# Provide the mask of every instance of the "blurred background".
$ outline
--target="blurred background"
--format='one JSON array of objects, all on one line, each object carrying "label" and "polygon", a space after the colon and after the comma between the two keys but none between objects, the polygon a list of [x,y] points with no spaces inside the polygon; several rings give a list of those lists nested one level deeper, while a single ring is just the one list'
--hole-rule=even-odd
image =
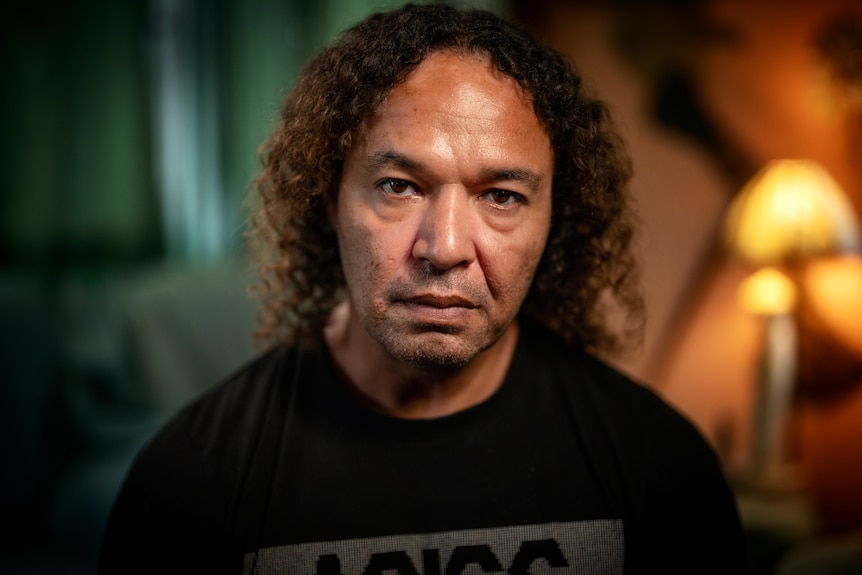
[{"label": "blurred background", "polygon": [[[244,199],[257,169],[256,152],[302,63],[343,27],[370,12],[399,3],[365,0],[83,0],[9,1],[0,8],[3,89],[0,93],[0,488],[0,573],[93,573],[101,534],[113,497],[136,450],[168,415],[251,358],[254,310],[244,291],[255,276],[243,255]],[[607,0],[489,0],[472,4],[509,16],[572,58],[590,90],[607,102],[635,163],[633,190],[642,219],[638,244],[650,318],[640,352],[611,360],[666,398],[693,422],[715,447],[738,494],[755,574],[862,573],[862,267],[857,232],[862,213],[862,4],[857,0]],[[803,159],[823,183],[803,209],[772,200],[766,212],[750,213],[778,161]],[[793,238],[811,238],[813,205],[824,205],[817,238],[762,254],[787,225],[786,218],[772,226],[774,212],[795,214]],[[778,198],[791,196],[802,176],[788,176],[793,182],[776,187]],[[741,240],[744,220],[760,235]]]}]

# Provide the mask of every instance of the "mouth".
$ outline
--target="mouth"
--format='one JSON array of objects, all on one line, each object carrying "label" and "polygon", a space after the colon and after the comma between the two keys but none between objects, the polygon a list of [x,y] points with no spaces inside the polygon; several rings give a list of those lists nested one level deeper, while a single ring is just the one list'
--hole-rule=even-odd
[{"label": "mouth", "polygon": [[438,331],[442,330],[446,332],[458,331],[474,319],[475,312],[480,306],[471,300],[459,295],[419,294],[400,298],[396,301],[407,314],[416,329]]},{"label": "mouth", "polygon": [[479,306],[470,300],[458,295],[445,295],[424,294],[407,297],[400,300],[407,305],[423,306],[440,309],[457,308],[475,309]]}]

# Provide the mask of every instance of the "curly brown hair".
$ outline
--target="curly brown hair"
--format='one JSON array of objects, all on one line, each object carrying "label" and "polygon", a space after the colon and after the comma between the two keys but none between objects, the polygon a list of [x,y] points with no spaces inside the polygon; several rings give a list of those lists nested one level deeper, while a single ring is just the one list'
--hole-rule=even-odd
[{"label": "curly brown hair", "polygon": [[[631,170],[622,143],[611,127],[605,104],[586,95],[579,77],[561,54],[543,45],[516,26],[485,10],[460,10],[444,4],[407,6],[390,12],[373,14],[348,30],[308,62],[292,92],[284,100],[278,125],[260,151],[263,170],[255,185],[257,205],[250,221],[249,239],[260,259],[262,283],[255,290],[261,304],[257,337],[263,343],[312,344],[321,342],[323,329],[335,305],[344,297],[345,288],[335,234],[328,219],[327,204],[335,198],[344,160],[358,129],[378,108],[390,92],[429,54],[443,50],[486,56],[498,70],[514,79],[532,100],[535,112],[548,134],[555,153],[552,220],[548,243],[520,313],[547,326],[569,343],[596,351],[616,351],[640,334],[644,314],[636,263],[630,250],[634,227],[627,190]],[[619,327],[610,327],[609,311],[622,309],[625,320]]]}]

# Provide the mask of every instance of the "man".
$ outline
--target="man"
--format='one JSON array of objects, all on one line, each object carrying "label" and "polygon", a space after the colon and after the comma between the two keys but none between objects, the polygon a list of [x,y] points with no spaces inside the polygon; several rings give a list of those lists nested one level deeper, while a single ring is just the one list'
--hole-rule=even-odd
[{"label": "man", "polygon": [[745,570],[743,543],[734,501],[713,453],[693,428],[651,393],[594,359],[619,341],[606,326],[604,302],[613,298],[637,320],[640,307],[628,245],[631,235],[626,197],[627,165],[600,103],[585,96],[579,80],[560,56],[489,13],[439,6],[409,7],[365,19],[311,61],[284,105],[280,122],[264,149],[264,172],[257,184],[261,202],[252,234],[258,244],[271,249],[264,265],[262,338],[270,342],[269,351],[175,417],[138,456],[115,506],[102,551],[101,572],[183,572],[438,575],[471,571],[520,573],[548,569],[571,573],[697,572],[738,573]]}]

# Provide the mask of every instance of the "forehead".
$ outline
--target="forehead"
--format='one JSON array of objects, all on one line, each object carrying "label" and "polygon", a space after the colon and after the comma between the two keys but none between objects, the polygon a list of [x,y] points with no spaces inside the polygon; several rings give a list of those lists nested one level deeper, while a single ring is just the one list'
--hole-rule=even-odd
[{"label": "forehead", "polygon": [[546,138],[546,130],[536,116],[531,99],[517,81],[497,69],[488,56],[444,50],[430,54],[401,82],[392,89],[374,113],[363,122],[359,132],[366,134],[382,123],[398,122],[421,127],[433,123],[441,129],[463,130],[467,124],[472,129],[484,122],[490,126],[504,127],[509,132],[519,132],[533,138],[539,131]]},{"label": "forehead", "polygon": [[400,82],[393,87],[387,100],[394,94],[404,94],[419,88],[436,87],[436,93],[444,93],[463,84],[467,79],[501,90],[501,97],[515,97],[523,103],[531,105],[531,99],[515,79],[501,72],[493,63],[490,57],[486,54],[452,50],[440,50],[429,54]]}]

